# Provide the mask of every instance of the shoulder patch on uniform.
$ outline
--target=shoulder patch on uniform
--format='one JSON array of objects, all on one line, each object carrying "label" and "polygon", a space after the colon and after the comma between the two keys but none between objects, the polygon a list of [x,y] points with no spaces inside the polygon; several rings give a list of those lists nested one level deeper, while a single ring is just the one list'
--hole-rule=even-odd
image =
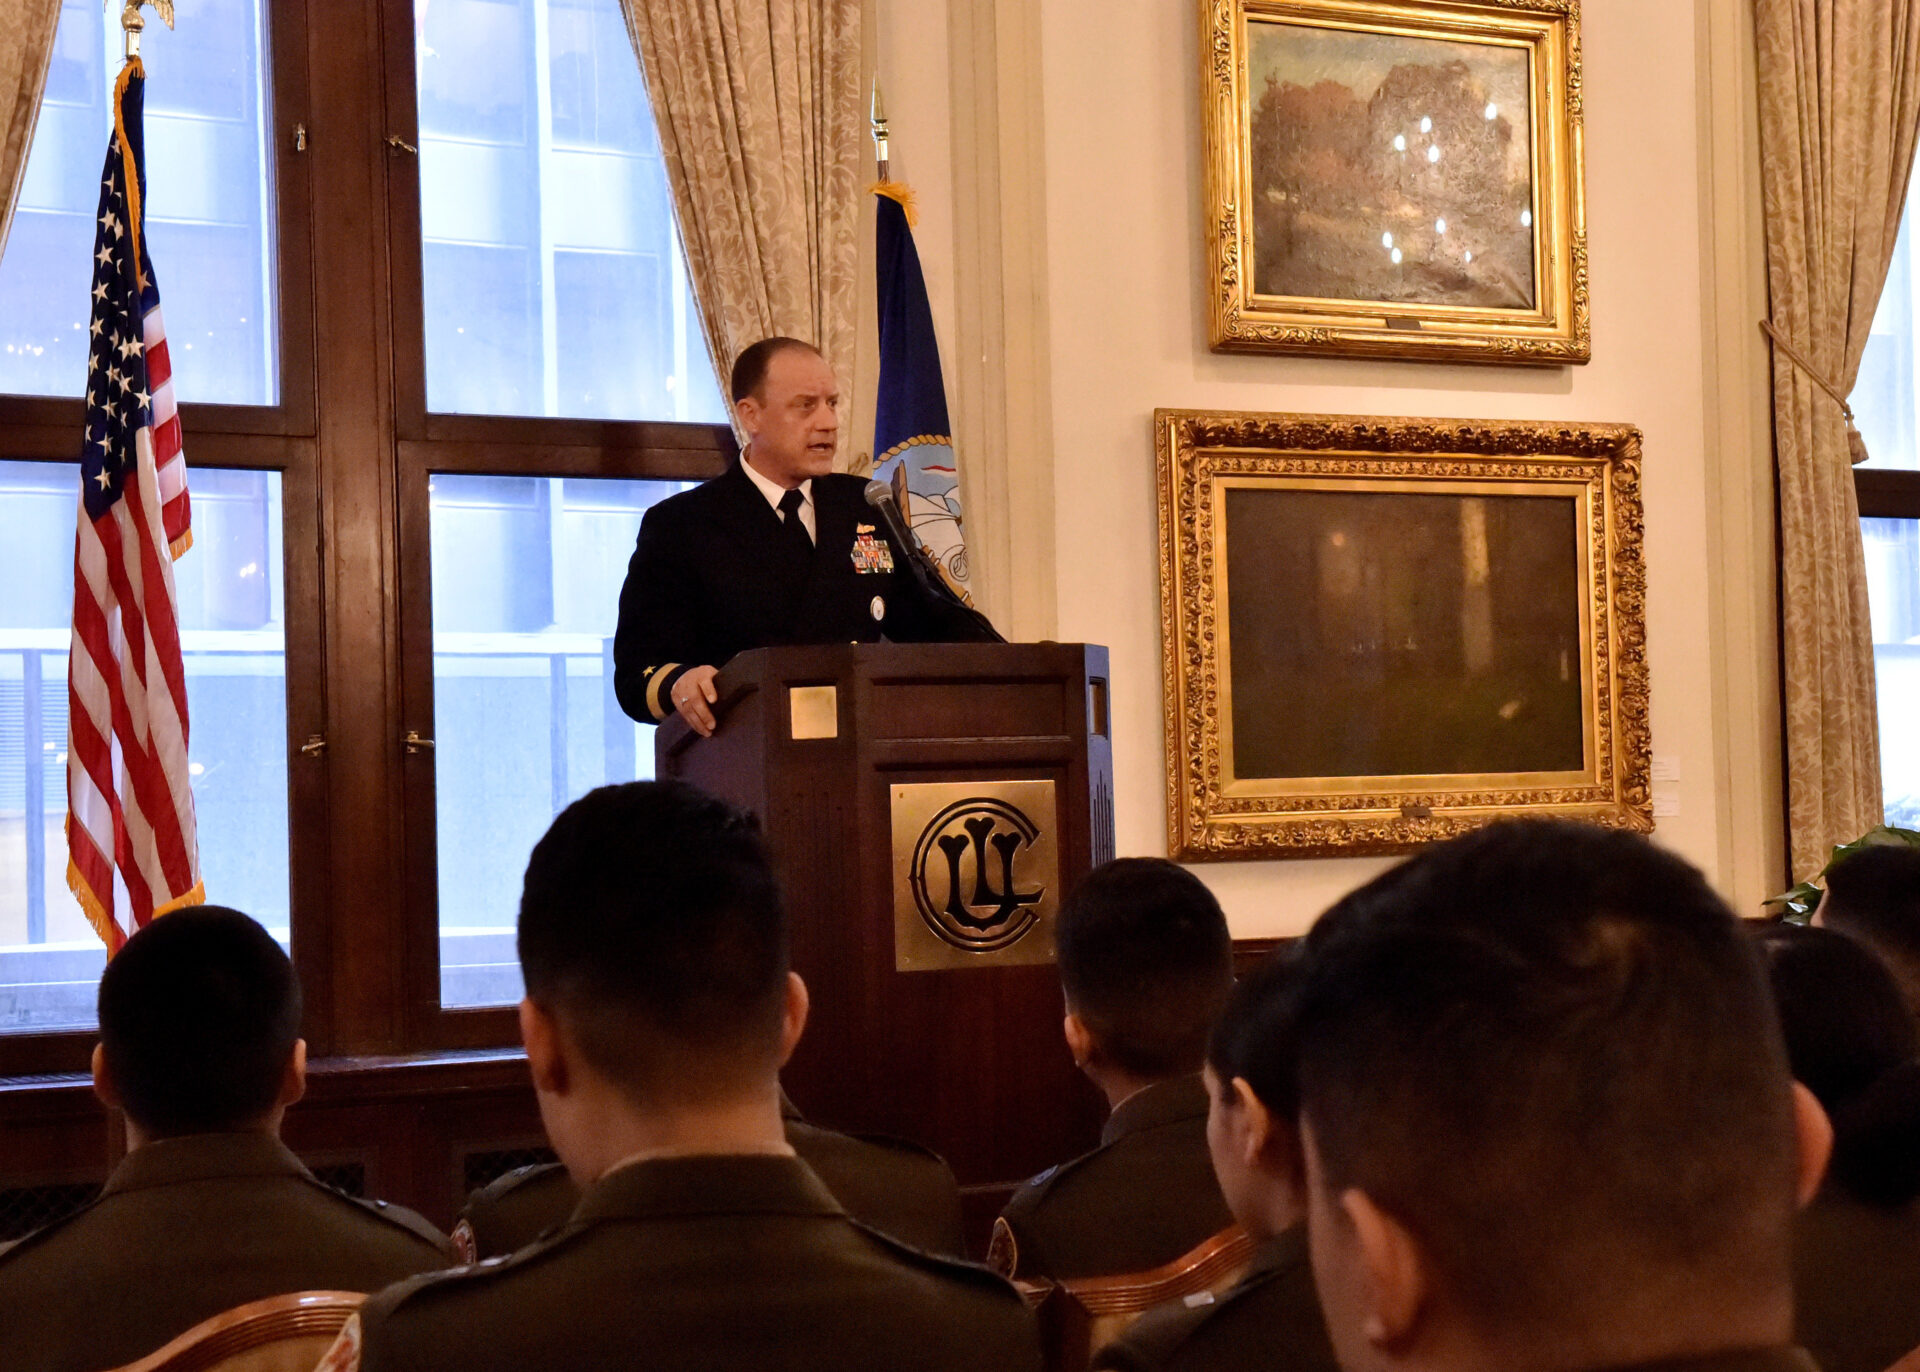
[{"label": "shoulder patch on uniform", "polygon": [[1011,1226],[1005,1217],[996,1217],[986,1257],[987,1268],[1010,1280],[1017,1273],[1019,1256],[1017,1240]]},{"label": "shoulder patch on uniform", "polygon": [[878,1242],[892,1255],[918,1268],[956,1279],[976,1288],[1004,1295],[1015,1300],[1021,1300],[1019,1292],[1002,1274],[986,1266],[961,1259],[925,1252],[849,1216],[848,1221],[862,1233]]}]

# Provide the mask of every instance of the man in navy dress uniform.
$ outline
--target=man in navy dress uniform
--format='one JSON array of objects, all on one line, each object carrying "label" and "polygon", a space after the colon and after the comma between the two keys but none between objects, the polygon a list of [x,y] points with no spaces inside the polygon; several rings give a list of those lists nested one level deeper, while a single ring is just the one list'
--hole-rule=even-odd
[{"label": "man in navy dress uniform", "polygon": [[622,593],[614,650],[616,694],[629,716],[657,724],[676,712],[704,736],[714,729],[715,674],[734,654],[753,648],[784,644],[862,641],[983,641],[990,633],[972,611],[923,587],[880,515],[864,502],[865,479],[831,472],[838,436],[840,397],[831,367],[813,346],[795,338],[773,337],[747,347],[733,366],[730,388],[736,419],[748,442],[728,473],[663,501],[645,515]]}]

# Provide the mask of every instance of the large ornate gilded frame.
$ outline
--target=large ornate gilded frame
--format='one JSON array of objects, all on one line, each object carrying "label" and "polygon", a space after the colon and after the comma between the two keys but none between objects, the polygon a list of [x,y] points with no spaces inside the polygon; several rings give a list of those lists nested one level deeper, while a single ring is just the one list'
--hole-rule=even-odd
[{"label": "large ornate gilded frame", "polygon": [[[1652,829],[1639,431],[1624,425],[1220,413],[1156,410],[1170,854],[1177,858],[1298,857],[1397,852],[1507,816],[1570,816],[1644,832]],[[1228,619],[1226,489],[1261,486],[1389,493],[1564,495],[1576,501],[1584,768],[1575,772],[1260,779],[1232,776],[1232,651]]]},{"label": "large ornate gilded frame", "polygon": [[[1506,364],[1583,364],[1591,358],[1583,161],[1580,0],[1201,0],[1204,155],[1204,221],[1209,263],[1209,341],[1215,350]],[[1250,145],[1252,110],[1248,71],[1248,24],[1266,19],[1367,32],[1526,46],[1531,54],[1534,308],[1522,309],[1256,294]]]}]

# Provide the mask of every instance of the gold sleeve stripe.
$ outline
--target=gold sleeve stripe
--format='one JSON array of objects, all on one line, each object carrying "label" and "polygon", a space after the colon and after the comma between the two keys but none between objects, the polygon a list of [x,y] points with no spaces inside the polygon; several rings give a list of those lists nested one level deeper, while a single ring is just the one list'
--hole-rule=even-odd
[{"label": "gold sleeve stripe", "polygon": [[646,694],[646,703],[650,712],[656,721],[665,719],[670,712],[660,697],[660,690],[680,665],[676,663],[665,663],[649,673],[649,683]]}]

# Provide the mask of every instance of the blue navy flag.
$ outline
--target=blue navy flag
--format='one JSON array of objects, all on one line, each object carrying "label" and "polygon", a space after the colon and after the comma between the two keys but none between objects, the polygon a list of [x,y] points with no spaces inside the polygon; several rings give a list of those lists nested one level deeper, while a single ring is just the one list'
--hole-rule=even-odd
[{"label": "blue navy flag", "polygon": [[938,349],[926,287],[905,204],[906,190],[890,182],[876,187],[879,366],[873,448],[875,477],[889,482],[915,536],[928,549],[951,583],[964,593],[969,582],[958,478]]}]

